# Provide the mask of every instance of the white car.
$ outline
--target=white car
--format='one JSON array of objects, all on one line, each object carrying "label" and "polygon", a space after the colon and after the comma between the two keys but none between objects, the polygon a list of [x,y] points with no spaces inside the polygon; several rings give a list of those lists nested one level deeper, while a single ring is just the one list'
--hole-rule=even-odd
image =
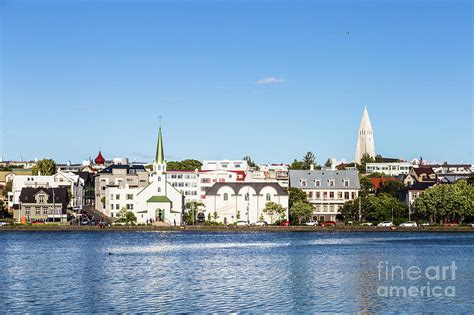
[{"label": "white car", "polygon": [[474,222],[472,222],[470,223],[471,227],[474,227]]},{"label": "white car", "polygon": [[8,224],[5,222],[0,222],[0,226],[4,226]]},{"label": "white car", "polygon": [[403,227],[417,227],[417,223],[413,221],[408,221],[403,223],[402,223],[398,226]]},{"label": "white car", "polygon": [[305,224],[305,225],[310,226],[316,226],[318,225],[318,221],[312,220],[311,221],[307,221]]},{"label": "white car", "polygon": [[363,226],[373,226],[373,223],[371,222],[364,222],[359,225]]},{"label": "white car", "polygon": [[376,226],[381,227],[391,227],[395,225],[390,221],[384,221],[382,222],[381,222]]},{"label": "white car", "polygon": [[241,226],[241,227],[245,226],[247,227],[249,226],[248,222],[243,220],[239,220],[238,222],[237,220],[237,226]]},{"label": "white car", "polygon": [[269,224],[265,221],[257,221],[257,222],[253,224],[256,226],[266,226]]}]

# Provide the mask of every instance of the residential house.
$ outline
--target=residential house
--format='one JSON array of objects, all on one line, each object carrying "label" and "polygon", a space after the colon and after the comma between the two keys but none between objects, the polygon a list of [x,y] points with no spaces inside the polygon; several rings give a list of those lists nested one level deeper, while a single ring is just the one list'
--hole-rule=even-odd
[{"label": "residential house", "polygon": [[23,187],[19,197],[19,203],[14,210],[14,219],[16,223],[41,222],[48,222],[67,223],[67,213],[68,195],[66,187],[50,188],[40,187],[36,188],[32,187]]}]

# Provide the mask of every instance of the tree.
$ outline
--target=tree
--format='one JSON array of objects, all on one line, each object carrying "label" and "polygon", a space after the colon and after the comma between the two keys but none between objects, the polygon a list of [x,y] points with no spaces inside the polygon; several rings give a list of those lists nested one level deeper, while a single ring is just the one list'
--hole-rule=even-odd
[{"label": "tree", "polygon": [[315,156],[311,151],[307,152],[303,158],[303,162],[305,166],[305,169],[310,169],[311,165],[316,165],[316,161]]},{"label": "tree", "polygon": [[205,205],[201,202],[197,201],[190,201],[185,204],[185,208],[188,209],[189,215],[188,215],[191,220],[189,220],[191,221],[186,223],[195,225],[193,224],[197,221],[196,220],[197,211],[199,207],[203,207]]},{"label": "tree", "polygon": [[329,158],[325,163],[324,166],[330,168],[328,167],[332,167],[333,162],[332,159]]},{"label": "tree", "polygon": [[295,202],[300,201],[306,201],[307,199],[307,194],[301,189],[293,187],[292,187],[288,189],[289,197],[289,208],[291,209],[292,206]]},{"label": "tree", "polygon": [[299,161],[295,159],[294,160],[289,166],[289,169],[294,170],[301,170],[305,169],[305,163],[303,161]]},{"label": "tree", "polygon": [[35,163],[32,168],[32,174],[35,175],[42,175],[47,176],[54,175],[56,172],[56,165],[53,159],[42,159]]},{"label": "tree", "polygon": [[368,195],[372,192],[374,191],[374,187],[372,183],[369,178],[365,176],[361,176],[360,179],[360,190],[359,195],[363,197],[367,196]]},{"label": "tree", "polygon": [[395,198],[398,198],[399,192],[405,187],[403,183],[399,181],[395,180],[388,180],[390,181],[386,181],[379,189],[379,193],[386,193],[390,195]]},{"label": "tree", "polygon": [[246,156],[242,158],[244,159],[243,160],[247,162],[248,166],[256,169],[257,170],[259,169],[256,163],[252,160],[250,156]]},{"label": "tree", "polygon": [[395,198],[388,194],[385,194],[362,196],[356,199],[346,202],[340,210],[341,213],[345,219],[358,220],[359,216],[359,198],[360,198],[360,209],[362,220],[373,221],[391,220],[392,210],[393,209],[394,218],[400,218],[407,217],[408,214],[406,205],[400,202]]},{"label": "tree", "polygon": [[375,157],[375,162],[380,163],[384,161],[384,159],[381,154],[377,154]]},{"label": "tree", "polygon": [[305,201],[296,201],[290,209],[290,213],[292,217],[296,217],[298,219],[298,223],[301,224],[302,221],[308,219],[312,216],[313,212],[313,208],[309,202]]},{"label": "tree", "polygon": [[122,222],[128,225],[129,224],[135,224],[137,221],[137,219],[135,215],[132,211],[127,211],[127,209],[123,207],[119,212],[117,221],[115,222]]},{"label": "tree", "polygon": [[446,222],[454,220],[458,220],[461,222],[466,218],[474,218],[474,187],[469,185],[466,181],[459,181],[453,184],[447,184],[437,185],[424,191],[415,201],[414,206],[416,216],[417,215],[424,218],[428,218],[433,222],[441,221]]},{"label": "tree", "polygon": [[197,169],[198,170],[202,167],[202,163],[200,161],[193,159],[184,159],[186,160],[178,161],[171,161],[167,162],[167,169],[172,170],[184,170],[193,171]]},{"label": "tree", "polygon": [[7,181],[3,190],[3,192],[2,192],[4,197],[7,198],[8,194],[8,193],[12,191],[12,187],[13,181],[8,181],[8,183]]},{"label": "tree", "polygon": [[217,211],[214,211],[213,216],[214,221],[218,221],[217,220],[219,217]]},{"label": "tree", "polygon": [[263,212],[271,216],[271,223],[273,223],[273,216],[275,216],[278,218],[283,218],[285,214],[286,210],[284,207],[277,203],[273,202],[267,202],[264,209],[263,208]]},{"label": "tree", "polygon": [[375,159],[368,154],[369,153],[364,153],[362,157],[361,158],[361,162],[358,166],[358,168],[359,172],[364,173],[365,173],[366,169],[366,165],[367,163],[371,163],[375,162]]}]

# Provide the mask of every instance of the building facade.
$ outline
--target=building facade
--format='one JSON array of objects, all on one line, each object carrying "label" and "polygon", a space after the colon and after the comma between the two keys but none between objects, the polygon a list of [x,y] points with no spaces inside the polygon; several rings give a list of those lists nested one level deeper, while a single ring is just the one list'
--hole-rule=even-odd
[{"label": "building facade", "polygon": [[386,163],[366,163],[366,174],[378,173],[382,173],[391,176],[395,176],[404,175],[408,174],[413,166],[410,162],[390,162]]},{"label": "building facade", "polygon": [[358,172],[353,170],[341,170],[324,169],[320,170],[290,170],[290,188],[298,188],[302,190],[307,194],[307,198],[314,208],[313,215],[313,219],[319,221],[336,221],[337,214],[340,214],[340,209],[345,202],[358,198],[360,187]]},{"label": "building facade", "polygon": [[[264,220],[271,223],[278,219],[287,219],[289,215],[288,212],[288,193],[277,183],[264,183],[244,182],[222,183],[224,182],[216,183],[207,191],[204,201],[204,211],[206,217],[210,214],[213,219],[215,212],[217,216],[216,222],[221,222],[234,223],[240,220],[245,221],[251,224],[260,220]],[[279,218],[266,214],[263,210],[268,202],[274,202],[279,204],[285,208],[285,218]]]},{"label": "building facade", "polygon": [[14,209],[14,219],[16,223],[43,222],[48,222],[67,223],[67,187],[51,188],[46,188],[42,187],[38,188],[30,187],[23,187],[19,197],[19,204]]}]

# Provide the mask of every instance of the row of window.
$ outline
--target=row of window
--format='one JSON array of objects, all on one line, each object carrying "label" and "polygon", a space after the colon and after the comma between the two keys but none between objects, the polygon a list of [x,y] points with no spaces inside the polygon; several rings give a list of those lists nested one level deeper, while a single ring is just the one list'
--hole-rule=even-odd
[{"label": "row of window", "polygon": [[173,182],[170,184],[174,187],[197,187],[197,183],[195,182]]},{"label": "row of window", "polygon": [[341,199],[350,200],[358,198],[356,192],[344,192],[339,191],[337,192],[331,191],[327,191],[319,192],[321,191],[312,192],[314,191],[309,191],[308,193],[307,191],[308,199],[334,199],[337,195],[337,199]]},{"label": "row of window", "polygon": [[196,179],[196,174],[172,174],[170,175],[169,175],[171,179]]},{"label": "row of window", "polygon": [[[271,201],[271,194],[269,193],[268,192],[265,196],[265,200],[267,201]],[[244,200],[247,201],[249,201],[250,197],[250,194],[248,193],[247,192],[244,196]],[[223,196],[223,200],[226,201],[230,198],[229,197],[228,193],[224,193]]]},{"label": "row of window", "polygon": [[[335,187],[335,185],[336,181],[333,179],[329,179],[327,180],[329,188],[330,187]],[[344,187],[349,187],[350,185],[350,181],[349,179],[345,179],[341,181]],[[301,178],[300,183],[302,187],[307,187],[307,185],[308,181],[306,179],[302,179]],[[314,183],[316,187],[320,187],[321,185],[321,180],[316,179],[315,181],[314,179]]]},{"label": "row of window", "polygon": [[[119,210],[121,209],[120,204],[110,204],[110,209],[113,210],[114,210],[115,207],[115,210]],[[126,206],[125,206],[127,210],[133,210],[133,204],[126,204]]]},{"label": "row of window", "polygon": [[316,205],[315,207],[315,211],[318,212],[338,212],[341,207],[342,206],[336,205],[326,205],[320,206],[322,205]]},{"label": "row of window", "polygon": [[[115,200],[120,200],[120,194],[111,194],[110,197],[111,200],[114,200],[115,197]],[[133,200],[134,196],[133,194],[125,194],[125,199],[128,200]]]}]

